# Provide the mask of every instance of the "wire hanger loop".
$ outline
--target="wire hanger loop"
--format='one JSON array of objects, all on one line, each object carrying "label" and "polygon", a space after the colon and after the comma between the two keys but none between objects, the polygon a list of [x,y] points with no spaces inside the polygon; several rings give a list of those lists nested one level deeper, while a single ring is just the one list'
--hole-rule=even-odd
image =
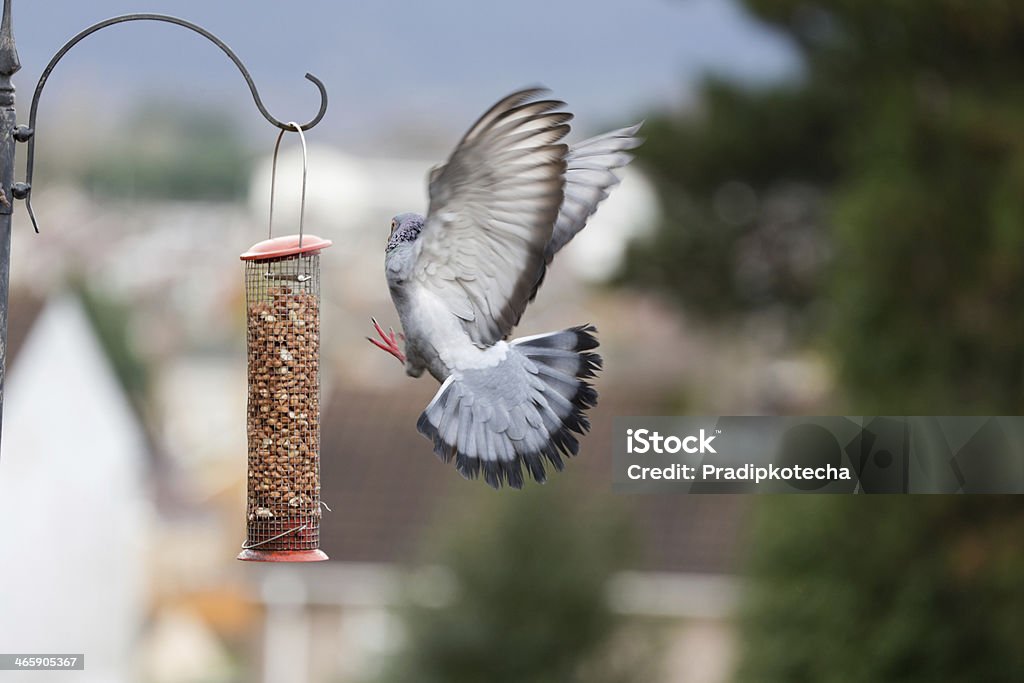
[{"label": "wire hanger loop", "polygon": [[[308,168],[308,155],[306,142],[302,127],[293,121],[287,124],[297,132],[300,139],[302,151],[302,180],[300,200],[299,231],[299,239],[298,246],[301,250],[304,231],[304,222]],[[273,238],[273,220],[278,159],[281,142],[287,128],[283,128],[278,134],[275,145],[272,164],[269,217],[268,224],[268,239]]]}]

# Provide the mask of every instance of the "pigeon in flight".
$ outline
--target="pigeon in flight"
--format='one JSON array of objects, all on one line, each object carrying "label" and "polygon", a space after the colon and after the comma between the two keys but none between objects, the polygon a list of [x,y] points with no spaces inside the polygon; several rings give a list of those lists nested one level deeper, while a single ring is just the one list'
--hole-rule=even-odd
[{"label": "pigeon in flight", "polygon": [[435,453],[469,479],[481,476],[492,488],[523,486],[523,465],[536,482],[545,481],[545,460],[557,470],[563,469],[563,456],[577,455],[580,446],[575,436],[590,429],[584,411],[596,405],[597,393],[588,381],[602,365],[594,326],[583,325],[556,332],[505,341],[537,291],[555,254],[579,232],[619,179],[613,171],[630,163],[640,124],[606,133],[570,147],[563,142],[573,115],[563,110],[565,103],[545,98],[545,89],[525,89],[501,99],[470,128],[445,164],[434,168],[429,175],[429,209],[426,216],[406,212],[393,218],[385,258],[386,277],[404,334],[387,333],[373,320],[379,339],[367,339],[402,362],[412,378],[427,371],[442,385],[417,422],[418,431],[433,441]]}]

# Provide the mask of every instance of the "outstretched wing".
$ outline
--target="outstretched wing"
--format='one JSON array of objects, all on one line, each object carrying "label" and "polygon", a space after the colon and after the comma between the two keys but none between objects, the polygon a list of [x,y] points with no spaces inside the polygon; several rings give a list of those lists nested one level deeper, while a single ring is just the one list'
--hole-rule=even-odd
[{"label": "outstretched wing", "polygon": [[542,274],[547,250],[562,203],[567,146],[560,142],[569,130],[570,113],[558,111],[565,103],[539,98],[544,89],[518,91],[500,101],[478,120],[460,142],[446,164],[433,170],[430,179],[430,207],[422,234],[413,276],[442,299],[452,312],[460,318],[472,341],[486,347],[505,337],[519,321]]},{"label": "outstretched wing", "polygon": [[600,204],[620,181],[614,171],[630,163],[634,156],[628,152],[638,146],[644,141],[636,135],[643,123],[639,123],[632,126],[612,131],[583,141],[570,148],[566,157],[567,168],[565,176],[564,197],[551,238],[545,250],[544,265],[530,298],[532,302],[544,280],[547,266],[551,263],[555,255],[583,229]]},{"label": "outstretched wing", "polygon": [[570,241],[581,230],[600,204],[620,181],[614,171],[627,165],[634,157],[629,151],[639,146],[643,140],[636,135],[643,123],[639,123],[632,126],[615,130],[586,140],[571,147],[566,158],[567,168],[565,176],[564,199],[556,221],[554,231],[545,253],[545,262],[549,264],[556,253]]}]

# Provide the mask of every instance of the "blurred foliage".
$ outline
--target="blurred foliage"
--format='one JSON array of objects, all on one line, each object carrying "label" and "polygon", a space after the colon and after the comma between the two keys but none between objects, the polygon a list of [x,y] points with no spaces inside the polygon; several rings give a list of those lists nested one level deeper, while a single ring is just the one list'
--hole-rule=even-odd
[{"label": "blurred foliage", "polygon": [[145,416],[151,376],[146,362],[137,352],[131,340],[130,324],[133,314],[129,304],[110,297],[96,288],[88,286],[81,277],[71,279],[70,288],[79,296],[87,317],[92,324],[100,343],[131,403],[140,416]]},{"label": "blurred foliage", "polygon": [[[628,560],[629,536],[622,518],[604,503],[587,505],[561,487],[549,485],[496,496],[491,491],[449,525],[426,559],[452,571],[452,597],[439,606],[412,599],[403,612],[407,641],[383,677],[384,681],[427,683],[520,683],[527,680],[533,683],[620,683],[651,680],[644,663],[651,660],[623,641],[625,621],[607,605],[607,581]],[[651,640],[637,638],[645,646]]]},{"label": "blurred foliage", "polygon": [[79,173],[83,185],[99,196],[145,199],[222,200],[243,198],[248,190],[251,159],[238,129],[228,118],[206,109],[190,109],[164,103],[154,102],[141,107],[125,125],[119,136],[81,162]]},{"label": "blurred foliage", "polygon": [[666,215],[654,238],[631,249],[622,279],[666,291],[690,310],[724,322],[768,307],[785,310],[798,342],[825,338],[839,368],[844,391],[857,412],[876,414],[953,413],[1016,413],[1024,409],[1024,115],[1024,3],[1003,0],[863,3],[852,0],[744,0],[749,11],[790,38],[804,56],[803,74],[794,81],[759,90],[712,79],[702,88],[699,111],[650,119],[640,156],[661,189]]},{"label": "blurred foliage", "polygon": [[814,497],[776,497],[765,501],[752,538],[757,539],[751,565],[753,578],[741,624],[744,648],[736,681],[764,683],[936,683],[959,681],[1024,681],[1024,583],[1019,579],[1024,573],[1024,504],[1020,497],[973,496],[871,497],[818,496]]}]

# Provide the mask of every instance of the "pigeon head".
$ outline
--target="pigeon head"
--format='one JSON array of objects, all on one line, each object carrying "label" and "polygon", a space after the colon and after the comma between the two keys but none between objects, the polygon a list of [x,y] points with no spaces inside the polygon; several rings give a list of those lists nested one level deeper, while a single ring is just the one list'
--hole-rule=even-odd
[{"label": "pigeon head", "polygon": [[403,243],[415,241],[418,237],[423,228],[425,220],[423,216],[413,213],[403,213],[396,216],[392,219],[390,236],[386,248],[386,252],[390,252],[399,245]]}]

